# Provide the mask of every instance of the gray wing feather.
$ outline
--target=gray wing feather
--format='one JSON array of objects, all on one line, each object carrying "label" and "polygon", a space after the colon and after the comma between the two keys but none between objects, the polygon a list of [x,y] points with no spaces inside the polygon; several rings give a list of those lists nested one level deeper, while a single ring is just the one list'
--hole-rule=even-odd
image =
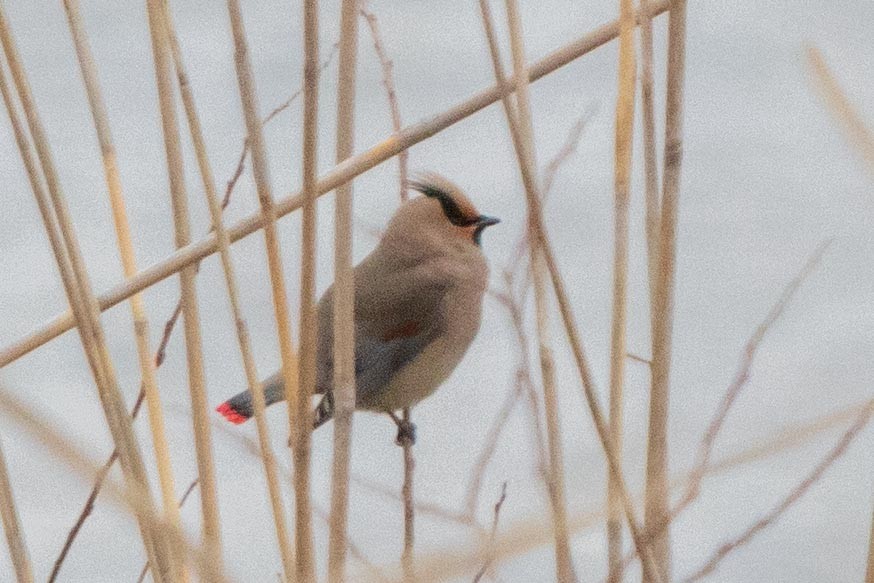
[{"label": "gray wing feather", "polygon": [[[389,384],[394,374],[415,358],[439,334],[442,327],[437,313],[449,284],[426,263],[419,262],[403,265],[389,265],[377,254],[372,254],[359,265],[355,273],[355,332],[357,403],[364,404]],[[317,387],[319,393],[329,392],[332,388],[333,350],[333,288],[324,294],[319,304],[319,325]],[[384,340],[388,333],[407,322],[415,322],[418,329],[416,335]]]}]

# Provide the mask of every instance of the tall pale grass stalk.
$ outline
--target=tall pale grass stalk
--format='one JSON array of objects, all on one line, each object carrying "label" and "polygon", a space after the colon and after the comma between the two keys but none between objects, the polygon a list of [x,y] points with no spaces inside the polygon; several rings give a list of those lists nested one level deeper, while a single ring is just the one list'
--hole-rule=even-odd
[{"label": "tall pale grass stalk", "polygon": [[[106,489],[110,501],[121,506],[144,520],[151,529],[162,533],[173,547],[180,550],[180,556],[189,557],[203,579],[212,583],[226,583],[227,580],[219,564],[210,560],[210,554],[202,547],[196,547],[189,542],[182,530],[156,514],[154,506],[149,503],[149,496],[138,483],[129,482],[122,486],[111,480],[107,480]],[[96,474],[103,470],[87,456],[71,437],[63,434],[46,422],[33,410],[32,406],[12,396],[4,387],[0,387],[0,412],[11,421],[44,446],[52,455],[60,460],[76,475],[85,480],[91,481]],[[159,576],[153,570],[153,577]]]},{"label": "tall pale grass stalk", "polygon": [[[840,124],[850,142],[863,158],[869,171],[874,175],[874,134],[864,121],[857,108],[852,103],[828,66],[822,54],[817,47],[810,45],[805,45],[805,54],[808,68],[819,91],[834,117]],[[866,583],[874,583],[874,513],[872,513],[872,522],[869,537],[869,543],[866,572]]]},{"label": "tall pale grass stalk", "polygon": [[[513,94],[517,81],[511,77],[504,86],[495,85],[476,94],[459,104],[427,120],[411,125],[389,137],[367,150],[350,158],[324,175],[314,186],[318,196],[333,191],[341,184],[369,170],[379,164],[465,119],[501,99],[503,94]],[[216,236],[212,234],[199,241],[173,253],[163,260],[143,270],[137,275],[115,286],[98,297],[101,310],[105,310],[125,300],[133,294],[169,277],[189,264],[197,262],[218,250]],[[536,81],[613,40],[618,36],[618,20],[604,25],[556,50],[529,66],[528,73],[530,81]],[[55,316],[51,321],[0,351],[0,367],[5,366],[74,327],[75,320],[70,312]],[[233,243],[263,228],[266,220],[262,213],[256,213],[227,228],[230,238]],[[299,191],[276,202],[277,218],[302,208],[302,197]],[[670,0],[660,0],[650,5],[650,15],[655,16],[666,11]]]},{"label": "tall pale grass stalk", "polygon": [[[419,583],[429,583],[460,578],[477,571],[491,551],[494,565],[521,556],[554,541],[550,521],[541,515],[531,515],[508,526],[490,548],[487,538],[481,537],[479,544],[471,545],[466,542],[460,546],[436,551],[424,555],[419,559],[420,574]],[[789,426],[724,457],[714,461],[705,472],[708,477],[724,474],[732,470],[770,459],[788,450],[800,448],[815,442],[824,434],[854,421],[866,412],[869,417],[874,414],[874,399],[869,399],[804,422]],[[578,534],[598,527],[607,516],[606,508],[600,505],[593,509],[572,511],[569,516],[569,529],[571,533]],[[678,490],[693,479],[692,471],[671,478],[672,491]],[[643,499],[640,494],[635,499]]]},{"label": "tall pale grass stalk", "polygon": [[[639,5],[641,40],[641,66],[640,70],[641,88],[641,105],[643,124],[644,170],[645,182],[645,226],[650,306],[654,305],[655,279],[658,266],[657,258],[659,225],[660,201],[656,145],[656,129],[654,108],[653,41],[652,23],[649,0],[640,0]],[[651,323],[654,315],[650,314]]]},{"label": "tall pale grass stalk", "polygon": [[[621,465],[623,437],[622,403],[626,352],[628,233],[630,186],[632,156],[636,78],[636,63],[634,37],[634,14],[631,0],[620,0],[620,24],[617,103],[615,117],[614,179],[614,249],[613,274],[613,301],[611,331],[609,418],[610,434],[617,460]],[[612,474],[608,474],[608,506],[610,513],[607,521],[608,581],[618,583],[621,579],[622,537],[622,521],[621,504],[615,479]]]},{"label": "tall pale grass stalk", "polygon": [[[415,581],[414,549],[415,541],[415,510],[414,483],[415,461],[412,442],[404,439],[402,443],[403,475],[401,490],[401,497],[403,504],[404,525],[403,548],[401,557],[405,581]],[[390,111],[393,131],[396,135],[401,133],[402,125],[399,102],[393,76],[393,64],[387,54],[376,15],[368,9],[366,0],[362,0],[360,11],[367,23],[382,73],[382,78]],[[399,197],[402,204],[408,199],[408,153],[406,149],[398,153],[399,173]],[[408,423],[412,423],[411,408],[405,408],[402,412],[403,419]]]},{"label": "tall pale grass stalk", "polygon": [[[230,242],[223,221],[221,204],[217,195],[214,178],[208,157],[204,138],[169,8],[165,0],[163,5],[167,33],[188,124],[213,225],[219,244],[221,260],[248,387],[253,397],[256,426],[259,440],[261,457],[264,467],[277,541],[286,579],[293,578],[294,562],[288,535],[284,508],[275,457],[270,440],[270,432],[264,412],[265,402],[252,352],[248,329],[241,309],[235,271],[229,248]],[[232,27],[235,32],[235,45],[238,41],[233,9],[231,10]],[[249,114],[243,97],[245,115]],[[241,95],[246,95],[241,81]]]},{"label": "tall pale grass stalk", "polygon": [[[554,362],[548,334],[547,293],[539,237],[535,234],[540,225],[534,214],[534,201],[540,201],[533,140],[524,49],[518,7],[514,0],[507,0],[506,4],[516,78],[523,81],[516,86],[517,108],[513,107],[507,94],[503,100],[506,118],[510,127],[528,202],[528,222],[530,267],[534,290],[536,318],[536,333],[544,398],[548,455],[547,486],[554,525],[556,577],[559,582],[564,583],[576,580],[569,547],[564,486],[564,473],[560,423],[555,383]],[[500,87],[505,81],[500,53],[488,0],[479,1],[495,75]]]},{"label": "tall pale grass stalk", "polygon": [[859,152],[866,164],[869,171],[874,175],[874,134],[864,121],[858,109],[850,100],[830,69],[819,49],[812,45],[805,45],[805,54],[807,65],[817,89],[835,118],[839,122],[851,145]]},{"label": "tall pale grass stalk", "polygon": [[107,423],[121,460],[125,481],[144,496],[141,507],[148,510],[137,514],[139,528],[149,562],[155,567],[155,579],[160,582],[171,576],[173,569],[170,547],[161,531],[155,529],[147,517],[153,506],[146,471],[117,382],[99,318],[98,304],[92,291],[76,236],[45,134],[1,4],[0,5],[0,40],[34,143],[48,194],[44,187],[25,131],[19,120],[11,92],[6,82],[5,74],[0,70],[0,87],[20,153],[60,272],[67,296],[76,319],[83,348],[93,375]]},{"label": "tall pale grass stalk", "polygon": [[29,555],[19,519],[14,496],[11,486],[4,451],[0,443],[0,513],[7,542],[8,549],[18,583],[32,583],[34,579]]},{"label": "tall pale grass stalk", "polygon": [[[335,220],[333,310],[333,387],[334,409],[333,458],[331,491],[331,506],[329,522],[328,579],[329,583],[341,583],[345,580],[349,497],[350,457],[352,443],[352,423],[355,406],[356,379],[355,374],[354,277],[352,264],[353,187],[351,180],[339,187],[335,195]],[[358,34],[358,0],[343,0],[341,7],[340,55],[338,77],[336,163],[341,163],[353,154]]]},{"label": "tall pale grass stalk", "polygon": [[289,411],[291,415],[296,504],[297,575],[300,583],[308,583],[315,580],[315,572],[310,497],[311,425],[310,397],[314,392],[316,377],[317,323],[315,287],[317,220],[316,208],[318,192],[317,169],[319,58],[318,0],[304,0],[304,83],[302,181],[302,220],[300,310],[300,356],[299,379],[296,394],[292,394],[287,385],[286,394],[290,404]]},{"label": "tall pale grass stalk", "polygon": [[869,542],[866,571],[865,583],[874,583],[874,513],[872,513],[872,522],[869,534]]},{"label": "tall pale grass stalk", "polygon": [[[209,420],[209,407],[206,396],[199,312],[195,278],[196,266],[190,265],[180,271],[181,298],[194,438],[200,489],[204,545],[213,560],[220,566],[222,559],[220,522]],[[190,226],[182,156],[173,92],[171,66],[162,0],[148,0],[147,5],[158,97],[174,219],[176,246],[183,247],[190,243]]]},{"label": "tall pale grass stalk", "polygon": [[[136,261],[120,177],[116,161],[116,153],[105,105],[100,89],[96,68],[80,13],[78,0],[65,0],[64,4],[92,115],[104,165],[104,172],[112,210],[118,247],[125,277],[131,277],[137,273]],[[165,516],[173,524],[179,527],[180,519],[175,493],[175,485],[160,396],[156,380],[155,369],[149,337],[149,324],[142,296],[138,293],[131,296],[130,301],[143,388],[145,394]],[[183,580],[188,580],[184,569],[179,572]]]},{"label": "tall pale grass stalk", "polygon": [[634,506],[622,476],[622,469],[609,435],[609,429],[598,401],[597,392],[583,348],[582,341],[577,328],[561,275],[545,232],[541,229],[540,234],[543,239],[543,247],[566,333],[582,383],[586,400],[607,460],[609,471],[614,477],[621,504],[624,511],[633,542],[640,556],[643,571],[652,581],[662,582],[649,546],[649,541],[644,535],[635,516]]},{"label": "tall pale grass stalk", "polygon": [[682,583],[693,583],[703,580],[713,573],[727,556],[737,549],[747,544],[758,534],[781,518],[790,507],[797,503],[837,460],[841,458],[853,441],[867,424],[871,415],[870,408],[861,411],[854,422],[842,435],[838,441],[833,447],[800,482],[777,503],[772,509],[735,537],[720,545],[716,552],[698,569],[688,576],[682,579]]},{"label": "tall pale grass stalk", "polygon": [[[652,352],[650,409],[647,445],[645,527],[649,530],[663,523],[669,515],[668,466],[668,415],[672,342],[677,220],[682,151],[683,96],[685,67],[686,0],[673,0],[671,4],[669,26],[665,140],[663,187],[659,224],[658,265],[653,306]],[[652,549],[663,581],[670,581],[670,533],[668,527],[652,538]],[[644,583],[654,583],[650,577],[645,576]]]},{"label": "tall pale grass stalk", "polygon": [[[115,449],[105,463],[97,477],[77,519],[67,536],[61,551],[56,559],[54,567],[49,579],[50,583],[56,579],[65,558],[87,518],[90,514],[101,489],[103,481],[110,468],[118,458]],[[155,367],[159,368],[166,359],[166,349],[176,324],[181,314],[181,297],[169,318],[164,322],[161,340],[154,355]],[[222,210],[230,203],[236,181],[242,173],[245,156],[249,153],[248,143],[245,139],[240,159],[232,177],[228,182],[220,206]],[[302,92],[300,88],[262,119],[262,125],[269,123],[281,112],[287,110],[291,103],[299,97]],[[168,29],[174,60],[181,64],[181,55],[171,25]],[[131,417],[135,420],[146,397],[142,387],[131,411]],[[336,52],[334,49],[322,63],[323,70],[329,66]],[[180,82],[183,87],[189,86],[185,75]],[[185,94],[190,94],[190,88],[183,91],[183,103],[186,102]],[[199,151],[195,141],[195,151]],[[172,25],[172,18],[168,23]]]},{"label": "tall pale grass stalk", "polygon": [[[796,275],[784,288],[777,300],[746,342],[739,365],[716,410],[698,446],[695,463],[682,496],[673,505],[665,521],[648,529],[646,534],[650,537],[656,536],[672,522],[676,520],[699,496],[703,479],[710,465],[715,443],[734,404],[749,381],[756,356],[763,341],[772,327],[780,318],[801,286],[820,263],[831,241],[827,239],[814,250]],[[626,567],[635,556],[633,551],[622,562],[622,568]]]}]

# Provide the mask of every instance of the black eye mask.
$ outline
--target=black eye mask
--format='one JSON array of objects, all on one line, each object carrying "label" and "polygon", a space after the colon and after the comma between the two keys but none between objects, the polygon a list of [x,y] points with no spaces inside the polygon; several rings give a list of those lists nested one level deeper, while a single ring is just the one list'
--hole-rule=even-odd
[{"label": "black eye mask", "polygon": [[416,181],[412,181],[409,186],[430,198],[434,198],[440,202],[443,212],[452,225],[463,227],[470,226],[478,223],[479,217],[470,218],[465,216],[456,202],[448,193],[433,185]]}]

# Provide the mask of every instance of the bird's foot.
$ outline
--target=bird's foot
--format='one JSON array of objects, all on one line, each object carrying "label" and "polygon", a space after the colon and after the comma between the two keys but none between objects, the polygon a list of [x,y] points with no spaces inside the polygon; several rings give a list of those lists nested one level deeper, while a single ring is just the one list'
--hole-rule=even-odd
[{"label": "bird's foot", "polygon": [[398,425],[398,430],[396,440],[397,445],[404,447],[414,445],[416,441],[416,427],[414,423],[402,419]]},{"label": "bird's foot", "polygon": [[410,421],[399,417],[394,412],[389,412],[389,414],[397,426],[398,431],[396,438],[396,444],[403,447],[415,445],[416,440],[416,425]]}]

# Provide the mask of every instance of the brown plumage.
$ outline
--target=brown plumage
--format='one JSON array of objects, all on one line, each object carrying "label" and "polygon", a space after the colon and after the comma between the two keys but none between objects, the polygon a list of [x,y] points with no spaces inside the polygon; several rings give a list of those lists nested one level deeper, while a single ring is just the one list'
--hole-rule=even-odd
[{"label": "brown plumage", "polygon": [[[480,327],[482,302],[488,279],[488,265],[480,246],[482,230],[499,221],[480,214],[465,194],[455,185],[441,176],[431,173],[422,175],[409,186],[424,194],[403,204],[391,219],[379,244],[354,270],[355,296],[356,402],[357,408],[387,412],[411,406],[430,395],[451,374],[466,352]],[[333,328],[332,288],[328,288],[318,304],[317,392],[324,394],[316,415],[317,426],[329,419],[331,414]],[[246,390],[219,406],[218,410],[231,421],[242,422],[252,415],[251,395]],[[281,373],[276,373],[263,383],[267,405],[284,399]]]}]

